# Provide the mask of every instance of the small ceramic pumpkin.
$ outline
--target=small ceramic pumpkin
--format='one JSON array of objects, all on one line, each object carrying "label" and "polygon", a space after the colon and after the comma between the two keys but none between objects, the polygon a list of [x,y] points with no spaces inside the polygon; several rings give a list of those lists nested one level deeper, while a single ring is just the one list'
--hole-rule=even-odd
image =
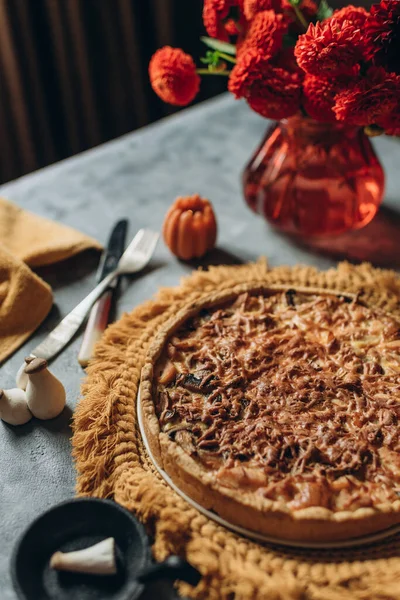
[{"label": "small ceramic pumpkin", "polygon": [[167,213],[164,221],[163,230],[164,241],[173,254],[182,259],[187,260],[194,258],[200,258],[215,246],[217,231],[217,226],[214,212],[211,203],[206,199],[201,198],[198,194],[193,196],[181,197],[177,198]]}]

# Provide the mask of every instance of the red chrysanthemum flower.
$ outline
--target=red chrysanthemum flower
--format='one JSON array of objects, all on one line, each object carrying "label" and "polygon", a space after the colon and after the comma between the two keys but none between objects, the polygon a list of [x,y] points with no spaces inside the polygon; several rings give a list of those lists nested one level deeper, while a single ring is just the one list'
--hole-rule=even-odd
[{"label": "red chrysanthemum flower", "polygon": [[249,89],[256,79],[262,78],[260,63],[262,63],[260,56],[256,51],[253,50],[248,52],[240,54],[237,59],[237,61],[230,74],[228,84],[228,90],[238,99],[244,97],[248,89]]},{"label": "red chrysanthemum flower", "polygon": [[[204,25],[209,36],[224,41],[229,41],[230,36],[238,34],[243,26],[245,21],[242,8],[243,0],[204,0],[203,13],[203,19]],[[233,10],[238,11],[237,20],[231,16]]]},{"label": "red chrysanthemum flower", "polygon": [[303,70],[298,66],[296,59],[294,55],[294,47],[288,47],[281,50],[272,58],[271,63],[273,66],[281,68],[297,76],[300,82],[304,79],[305,74]]},{"label": "red chrysanthemum flower", "polygon": [[348,85],[348,79],[328,79],[308,74],[306,74],[303,83],[303,106],[308,115],[319,121],[328,122],[334,122],[337,120],[333,108],[335,104],[335,97],[344,87]]},{"label": "red chrysanthemum flower", "polygon": [[400,136],[400,102],[393,111],[384,118],[378,120],[377,125],[383,128],[386,134],[392,136]]},{"label": "red chrysanthemum flower", "polygon": [[385,134],[391,136],[400,137],[400,124],[396,127],[392,127],[390,126],[389,128],[385,130]]},{"label": "red chrysanthemum flower", "polygon": [[344,21],[348,21],[358,29],[363,28],[369,14],[363,7],[356,7],[352,5],[347,5],[341,9],[334,12],[333,17],[337,23],[343,24]]},{"label": "red chrysanthemum flower", "polygon": [[166,46],[156,51],[157,52],[150,58],[149,71],[150,81],[153,89],[164,102],[175,105],[183,106],[189,104],[198,93],[200,85],[200,78],[196,72],[196,67],[192,57],[179,48],[173,48]]},{"label": "red chrysanthemum flower", "polygon": [[374,124],[385,118],[394,110],[397,105],[400,92],[400,76],[393,74],[388,74],[382,67],[371,67],[368,71],[366,77],[361,78],[342,91],[337,94],[334,111],[338,119],[353,124],[363,126]]},{"label": "red chrysanthemum flower", "polygon": [[301,87],[292,74],[281,69],[270,66],[265,73],[265,78],[254,83],[250,90],[246,99],[250,107],[256,112],[266,118],[279,120],[294,115],[299,111],[300,105],[300,97]]},{"label": "red chrysanthemum flower", "polygon": [[348,21],[339,24],[333,17],[321,23],[310,24],[307,32],[299,37],[295,49],[295,55],[301,68],[309,74],[325,76],[338,76],[346,74],[356,74],[359,69],[359,63],[362,58],[363,51],[361,31]]},{"label": "red chrysanthemum flower", "polygon": [[[289,28],[289,32],[296,36],[299,34],[304,32],[303,24],[299,22],[297,15],[294,9],[289,0],[282,0],[282,4],[284,12],[289,18],[291,22]],[[318,10],[318,4],[313,0],[302,0],[298,6],[298,8],[301,12],[308,23],[315,22]]]},{"label": "red chrysanthemum flower", "polygon": [[203,13],[203,22],[206,30],[209,36],[224,41],[229,41],[229,36],[225,29],[224,22],[228,17],[232,4],[232,0],[204,0]]},{"label": "red chrysanthemum flower", "polygon": [[[318,3],[313,0],[302,0],[299,5],[299,8],[303,14],[306,19],[307,20],[311,20],[315,18],[318,12]],[[293,8],[290,4],[290,7],[293,11]],[[288,0],[283,0],[286,1]]]},{"label": "red chrysanthemum flower", "polygon": [[239,34],[240,32],[239,26],[237,20],[236,22],[233,18],[229,18],[224,24],[224,28],[228,36],[235,36]]},{"label": "red chrysanthemum flower", "polygon": [[240,54],[251,50],[256,50],[263,59],[272,57],[282,46],[283,42],[283,36],[287,33],[288,27],[287,19],[282,14],[276,14],[273,10],[268,10],[257,13],[253,20],[250,22],[246,36],[238,49]]},{"label": "red chrysanthemum flower", "polygon": [[243,0],[243,10],[245,18],[249,21],[252,20],[257,13],[267,10],[272,10],[278,13],[282,13],[282,5],[284,0]]},{"label": "red chrysanthemum flower", "polygon": [[245,98],[252,109],[266,118],[279,119],[291,116],[299,110],[300,105],[301,85],[298,77],[281,68],[273,66],[269,60],[262,59],[257,52],[251,51],[240,56],[230,76],[228,88],[237,98]]},{"label": "red chrysanthemum flower", "polygon": [[382,0],[379,4],[371,6],[370,15],[366,22],[365,35],[367,46],[366,55],[368,59],[374,59],[375,64],[383,66],[390,72],[400,73],[400,0]]}]

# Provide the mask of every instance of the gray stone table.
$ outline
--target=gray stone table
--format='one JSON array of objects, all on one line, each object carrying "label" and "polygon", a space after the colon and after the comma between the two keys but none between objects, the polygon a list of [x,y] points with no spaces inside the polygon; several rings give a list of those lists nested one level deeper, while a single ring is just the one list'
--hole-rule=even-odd
[{"label": "gray stone table", "polygon": [[[123,217],[130,218],[130,235],[143,226],[159,230],[167,207],[177,195],[199,193],[211,199],[215,207],[219,224],[218,251],[212,257],[217,261],[252,260],[265,254],[272,265],[306,263],[325,269],[333,266],[340,256],[356,260],[366,259],[381,265],[400,266],[400,169],[400,144],[394,139],[380,138],[374,141],[388,175],[385,205],[374,223],[358,233],[336,240],[320,251],[299,246],[269,229],[264,222],[247,208],[241,195],[240,172],[265,130],[266,122],[240,103],[223,96],[80,155],[2,186],[0,193],[27,209],[76,228],[105,243],[113,221]],[[80,396],[80,386],[85,374],[76,361],[81,339],[80,334],[52,364],[52,370],[66,385],[68,410],[56,420],[47,423],[34,421],[20,428],[12,428],[0,422],[0,600],[15,600],[9,574],[9,558],[16,540],[32,519],[52,505],[73,496],[75,475],[71,457],[69,419]],[[98,255],[87,253],[62,264],[40,270],[40,274],[53,286],[54,306],[49,316],[29,342],[1,367],[0,387],[13,387],[15,372],[30,349],[40,341],[94,286]],[[193,267],[178,262],[160,242],[151,267],[138,278],[123,283],[123,292],[118,303],[118,314],[128,311],[154,294],[159,286],[174,285]]]}]

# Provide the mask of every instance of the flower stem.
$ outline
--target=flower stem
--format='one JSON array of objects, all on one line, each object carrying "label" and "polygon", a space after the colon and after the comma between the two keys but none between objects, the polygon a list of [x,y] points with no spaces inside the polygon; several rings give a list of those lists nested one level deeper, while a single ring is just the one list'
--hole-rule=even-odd
[{"label": "flower stem", "polygon": [[304,28],[306,32],[307,31],[309,24],[305,18],[299,7],[295,4],[292,4],[292,6],[295,12],[296,16],[298,20]]},{"label": "flower stem", "polygon": [[223,75],[228,76],[230,75],[230,71],[226,70],[222,70],[220,71],[216,70],[214,71],[207,69],[196,69],[196,73],[200,74],[211,75]]},{"label": "flower stem", "polygon": [[233,57],[229,55],[222,52],[218,52],[219,56],[225,60],[234,64],[236,64],[236,59]]}]

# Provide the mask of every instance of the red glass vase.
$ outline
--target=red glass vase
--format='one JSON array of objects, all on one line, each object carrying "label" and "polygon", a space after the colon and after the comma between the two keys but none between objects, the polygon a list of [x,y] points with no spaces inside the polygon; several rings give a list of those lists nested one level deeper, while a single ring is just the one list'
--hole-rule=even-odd
[{"label": "red glass vase", "polygon": [[361,128],[337,123],[321,123],[305,117],[297,116],[280,121],[270,128],[245,169],[243,175],[244,196],[251,209],[265,217],[268,222],[281,231],[299,236],[317,236],[335,234],[363,227],[373,219],[383,198],[384,188],[384,172],[370,141]]}]

